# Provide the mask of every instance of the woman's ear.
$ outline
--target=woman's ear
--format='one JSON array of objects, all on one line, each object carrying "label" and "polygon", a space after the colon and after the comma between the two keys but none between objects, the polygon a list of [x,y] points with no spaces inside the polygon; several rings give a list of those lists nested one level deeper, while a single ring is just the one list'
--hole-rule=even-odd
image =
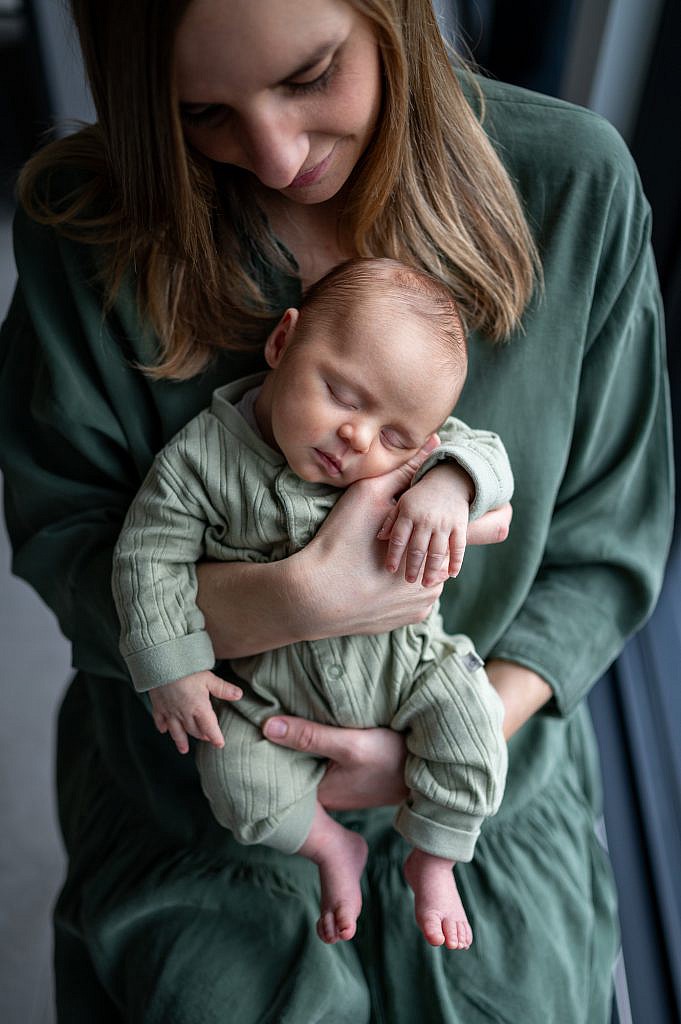
[{"label": "woman's ear", "polygon": [[299,317],[299,310],[292,307],[286,310],[280,320],[267,339],[265,346],[264,353],[267,364],[272,369],[276,368],[280,363],[294,336]]}]

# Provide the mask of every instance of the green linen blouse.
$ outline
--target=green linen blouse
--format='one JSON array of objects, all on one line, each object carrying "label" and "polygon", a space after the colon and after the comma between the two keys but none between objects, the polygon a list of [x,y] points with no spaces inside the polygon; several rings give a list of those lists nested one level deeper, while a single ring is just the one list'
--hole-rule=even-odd
[{"label": "green linen blouse", "polygon": [[[516,184],[542,256],[545,279],[523,318],[523,329],[503,345],[471,337],[469,377],[456,414],[472,426],[497,431],[508,449],[516,481],[512,530],[504,545],[468,548],[461,576],[448,584],[441,605],[447,629],[471,635],[483,656],[510,659],[542,674],[555,697],[510,740],[508,788],[499,814],[485,825],[474,861],[456,870],[476,938],[470,952],[454,953],[429,948],[417,930],[400,866],[406,847],[390,827],[391,809],[343,814],[342,820],[366,834],[372,849],[358,934],[354,942],[327,948],[315,936],[316,872],[306,861],[259,847],[242,848],[210,817],[192,761],[156,732],[144,697],[135,693],[118,651],[118,625],[110,590],[111,553],[124,515],[157,450],[206,404],[216,386],[264,367],[260,354],[221,353],[207,371],[187,383],[150,382],[132,363],[153,360],[155,341],[138,317],[131,282],[106,318],[93,271],[93,249],[16,215],[15,244],[19,281],[0,341],[0,446],[14,571],[32,584],[55,612],[72,645],[75,676],[61,711],[58,762],[59,806],[71,866],[55,912],[59,1020],[173,1022],[328,1022],[590,1024],[607,1021],[611,966],[617,941],[614,893],[609,864],[592,831],[599,807],[597,758],[583,697],[652,608],[660,586],[673,518],[670,432],[659,293],[649,241],[650,216],[633,163],[614,129],[589,111],[498,83],[485,82],[487,131]],[[298,282],[269,270],[269,283],[287,306],[299,296]]]}]

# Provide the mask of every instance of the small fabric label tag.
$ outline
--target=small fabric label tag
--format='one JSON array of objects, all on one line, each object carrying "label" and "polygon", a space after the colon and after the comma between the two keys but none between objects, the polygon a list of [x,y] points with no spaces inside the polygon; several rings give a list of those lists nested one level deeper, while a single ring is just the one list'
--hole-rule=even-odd
[{"label": "small fabric label tag", "polygon": [[484,662],[476,652],[469,652],[461,659],[466,669],[472,672],[480,669],[484,667]]}]

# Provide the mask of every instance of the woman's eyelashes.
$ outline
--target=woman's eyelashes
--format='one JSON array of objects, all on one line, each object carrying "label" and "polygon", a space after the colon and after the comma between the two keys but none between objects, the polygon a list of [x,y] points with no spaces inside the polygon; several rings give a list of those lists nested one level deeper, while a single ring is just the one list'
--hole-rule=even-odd
[{"label": "woman's eyelashes", "polygon": [[337,69],[337,64],[336,60],[332,58],[326,67],[321,73],[311,80],[302,82],[291,81],[284,83],[285,88],[293,94],[303,95],[322,91],[328,87]]},{"label": "woman's eyelashes", "polygon": [[[220,123],[227,116],[228,108],[221,104],[210,104],[203,106],[185,106],[180,104],[180,115],[183,122],[191,126],[207,127]],[[325,90],[330,84],[337,69],[337,61],[333,57],[323,71],[311,80],[302,82],[290,81],[282,83],[282,87],[291,95],[308,95]]]},{"label": "woman's eyelashes", "polygon": [[227,108],[220,104],[212,104],[196,109],[189,109],[181,106],[180,111],[181,120],[189,126],[204,127],[219,123],[227,116]]}]

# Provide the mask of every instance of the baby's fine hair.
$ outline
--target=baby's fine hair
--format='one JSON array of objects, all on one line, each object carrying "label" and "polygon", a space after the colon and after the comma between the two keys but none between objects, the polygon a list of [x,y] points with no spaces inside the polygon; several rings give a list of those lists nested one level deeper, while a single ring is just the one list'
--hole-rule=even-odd
[{"label": "baby's fine hair", "polygon": [[359,257],[344,261],[307,289],[300,304],[300,324],[304,331],[306,316],[313,313],[316,321],[322,320],[331,327],[338,322],[338,317],[349,318],[362,312],[363,308],[379,298],[389,300],[399,317],[401,310],[424,321],[431,328],[442,354],[465,375],[467,364],[466,334],[459,308],[451,293],[445,285],[427,272],[388,258]]}]

